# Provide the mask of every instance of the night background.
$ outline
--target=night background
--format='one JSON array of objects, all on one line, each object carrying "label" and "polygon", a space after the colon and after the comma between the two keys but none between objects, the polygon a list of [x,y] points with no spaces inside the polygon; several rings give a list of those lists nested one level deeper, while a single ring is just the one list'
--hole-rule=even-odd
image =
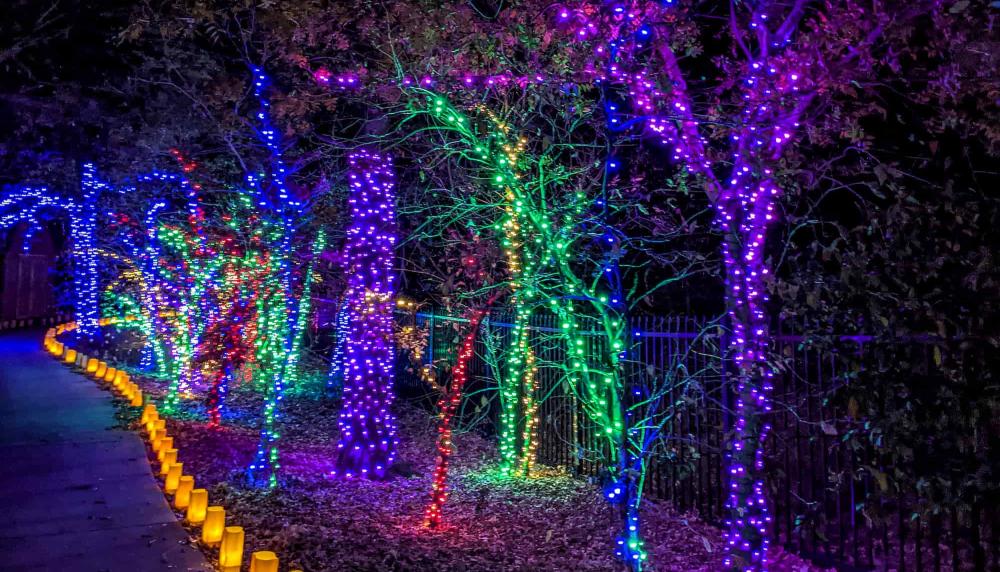
[{"label": "night background", "polygon": [[0,5],[0,443],[1,570],[441,571],[1000,570],[1000,230],[1000,2],[980,1],[374,0],[9,0]]}]

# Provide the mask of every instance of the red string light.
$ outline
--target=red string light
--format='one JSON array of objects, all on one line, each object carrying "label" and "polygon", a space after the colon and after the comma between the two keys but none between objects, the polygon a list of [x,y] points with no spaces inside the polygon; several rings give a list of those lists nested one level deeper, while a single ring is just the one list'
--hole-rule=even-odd
[{"label": "red string light", "polygon": [[[439,455],[437,459],[432,482],[431,500],[425,512],[425,526],[436,529],[441,524],[442,509],[447,497],[446,483],[450,459],[452,452],[452,421],[462,400],[464,386],[468,380],[468,366],[474,354],[474,345],[479,325],[486,313],[486,309],[475,312],[470,318],[470,329],[463,340],[452,374],[452,381],[448,390],[443,392],[438,404],[440,411],[440,421],[438,432],[437,448]],[[493,302],[492,298],[487,307]]]}]

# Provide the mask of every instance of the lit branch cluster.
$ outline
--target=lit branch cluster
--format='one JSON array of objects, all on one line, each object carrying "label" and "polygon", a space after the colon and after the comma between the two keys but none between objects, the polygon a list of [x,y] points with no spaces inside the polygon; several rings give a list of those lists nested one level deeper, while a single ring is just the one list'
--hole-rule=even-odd
[{"label": "lit branch cluster", "polygon": [[[783,191],[776,177],[784,151],[799,132],[799,122],[818,90],[859,53],[858,45],[848,46],[842,54],[816,43],[793,41],[804,25],[808,2],[733,4],[730,34],[745,61],[735,63],[722,84],[732,83],[740,109],[730,119],[724,140],[709,142],[702,117],[695,109],[696,99],[689,88],[671,42],[679,19],[673,2],[632,1],[615,3],[574,2],[559,8],[559,22],[568,35],[593,51],[595,69],[604,69],[597,82],[621,95],[621,104],[610,104],[610,123],[618,130],[638,128],[651,140],[661,144],[680,167],[699,178],[715,208],[715,222],[722,235],[731,354],[736,370],[736,416],[728,473],[730,518],[728,524],[729,557],[726,565],[739,570],[766,569],[770,520],[764,482],[764,442],[770,428],[767,422],[774,372],[768,363],[769,325],[765,312],[766,284],[770,270],[765,262],[767,227],[775,218],[775,206]],[[880,30],[873,15],[868,37],[858,39],[864,45]],[[837,8],[847,15],[856,9],[851,2]],[[822,32],[835,37],[836,30]]]}]

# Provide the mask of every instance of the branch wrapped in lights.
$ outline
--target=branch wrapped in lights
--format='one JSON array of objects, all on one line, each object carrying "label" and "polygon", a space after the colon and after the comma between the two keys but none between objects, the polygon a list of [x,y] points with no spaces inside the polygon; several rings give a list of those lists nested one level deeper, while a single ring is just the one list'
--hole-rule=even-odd
[{"label": "branch wrapped in lights", "polygon": [[349,315],[346,301],[342,300],[339,305],[335,320],[335,326],[334,341],[331,358],[331,363],[327,379],[327,390],[332,392],[335,391],[339,392],[343,386],[345,373],[344,352],[348,334],[349,324]]},{"label": "branch wrapped in lights", "polygon": [[265,290],[264,282],[268,275],[269,267],[265,264],[259,264],[260,258],[254,253],[247,253],[242,257],[236,251],[227,253],[226,269],[221,273],[223,286],[218,292],[217,304],[219,312],[225,319],[214,321],[205,334],[206,343],[213,344],[212,351],[203,354],[213,356],[213,379],[208,395],[209,427],[218,427],[221,423],[221,416],[229,381],[238,369],[252,358],[252,345],[254,341],[255,323],[258,319],[257,304],[259,293]]},{"label": "branch wrapped in lights", "polygon": [[[265,287],[269,297],[258,297],[257,310],[260,317],[259,337],[264,343],[257,345],[256,359],[270,371],[271,378],[266,391],[260,440],[256,456],[249,468],[251,480],[272,487],[277,486],[280,466],[278,447],[279,433],[276,426],[277,411],[286,388],[297,383],[300,347],[310,305],[309,296],[312,272],[307,270],[298,282],[291,267],[296,239],[296,227],[304,217],[303,205],[290,191],[287,180],[288,174],[278,133],[271,120],[271,102],[266,95],[271,81],[261,68],[253,67],[254,93],[260,105],[256,115],[259,125],[256,135],[270,155],[270,163],[266,173],[259,177],[249,174],[246,181],[262,217],[274,219],[275,233],[268,233],[270,262],[273,269]],[[314,248],[322,249],[326,238],[321,235],[312,242]]]},{"label": "branch wrapped in lights", "polygon": [[97,177],[96,167],[91,163],[85,163],[81,178],[81,204],[74,225],[74,248],[75,258],[83,267],[81,272],[75,268],[74,280],[78,282],[76,293],[79,297],[77,301],[78,324],[82,333],[89,336],[97,331],[99,315],[98,282],[95,250],[95,236],[97,224],[97,203],[100,193],[109,186]]},{"label": "branch wrapped in lights", "polygon": [[[441,523],[443,506],[447,497],[447,479],[450,460],[453,451],[452,436],[452,421],[462,400],[464,388],[468,380],[468,366],[475,353],[475,342],[480,324],[487,310],[479,310],[473,313],[469,321],[469,329],[462,341],[452,373],[452,380],[447,390],[443,391],[438,403],[440,411],[439,418],[437,446],[438,454],[432,481],[431,500],[425,512],[425,525],[431,528],[437,528]],[[487,303],[487,307],[492,304],[492,300]]]},{"label": "branch wrapped in lights", "polygon": [[345,296],[349,315],[349,332],[345,348],[345,374],[342,409],[338,421],[340,429],[335,474],[347,477],[382,478],[394,460],[398,443],[395,417],[390,409],[393,401],[393,366],[395,357],[392,316],[395,292],[394,250],[398,238],[395,208],[395,183],[391,158],[375,152],[363,150],[351,154],[349,172],[351,220],[343,256],[347,270],[348,286]]},{"label": "branch wrapped in lights", "polygon": [[[669,20],[664,2],[637,1],[624,5],[594,7],[592,2],[577,2],[560,9],[560,21],[574,37],[603,36],[608,42],[599,46],[594,55],[610,70],[600,81],[621,87],[628,97],[621,114],[630,113],[632,118],[614,118],[622,130],[638,124],[670,151],[673,159],[702,180],[716,211],[716,226],[722,231],[728,317],[731,325],[730,351],[736,367],[737,414],[728,470],[729,487],[728,554],[725,566],[738,571],[766,570],[770,520],[764,482],[764,444],[769,428],[765,418],[771,408],[769,398],[775,373],[768,364],[769,326],[764,307],[767,300],[764,287],[770,270],[764,264],[767,228],[775,217],[775,204],[782,192],[774,177],[784,151],[799,127],[798,120],[815,95],[820,76],[831,67],[807,44],[797,45],[790,42],[803,17],[802,1],[790,7],[767,2],[751,4],[747,13],[733,12],[733,35],[757,41],[740,45],[748,60],[740,66],[737,87],[743,106],[716,161],[693,108],[693,101],[670,42]],[[660,85],[670,85],[669,91],[660,91]]]},{"label": "branch wrapped in lights", "polygon": [[43,187],[16,186],[5,189],[0,204],[0,227],[5,229],[25,220],[28,224],[24,246],[27,251],[31,237],[44,219],[61,212],[69,216],[73,281],[74,310],[79,331],[84,335],[91,336],[97,332],[99,298],[95,243],[95,235],[97,224],[97,202],[100,192],[108,186],[97,177],[95,165],[88,163],[83,166],[80,182],[81,198],[77,200],[60,196]]}]

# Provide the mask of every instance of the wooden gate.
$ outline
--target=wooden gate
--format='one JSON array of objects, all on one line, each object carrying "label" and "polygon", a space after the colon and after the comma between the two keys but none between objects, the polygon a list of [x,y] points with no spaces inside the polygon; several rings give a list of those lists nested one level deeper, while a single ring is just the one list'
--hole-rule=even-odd
[{"label": "wooden gate", "polygon": [[53,290],[50,279],[50,269],[54,263],[54,258],[48,255],[11,253],[4,258],[2,308],[0,315],[3,319],[24,319],[50,316],[54,314]]}]

